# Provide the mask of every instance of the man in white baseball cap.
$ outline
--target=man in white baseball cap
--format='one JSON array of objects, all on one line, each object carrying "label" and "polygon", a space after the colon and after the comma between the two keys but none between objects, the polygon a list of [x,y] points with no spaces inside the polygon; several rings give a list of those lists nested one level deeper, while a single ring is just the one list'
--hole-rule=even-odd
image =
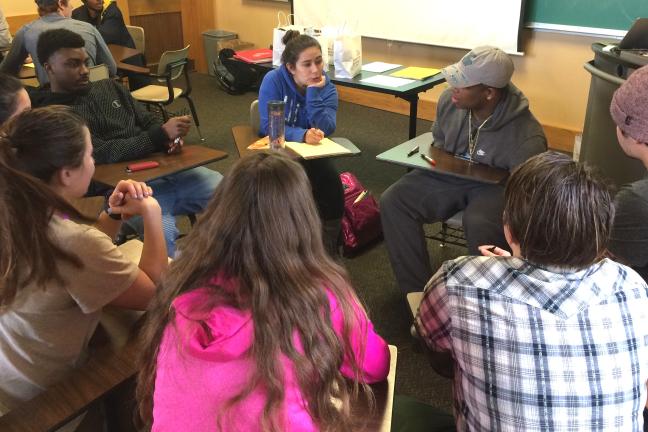
[{"label": "man in white baseball cap", "polygon": [[[450,87],[442,93],[438,101],[436,121],[432,129],[434,145],[471,162],[511,170],[532,156],[546,150],[546,140],[541,126],[531,113],[527,98],[510,81],[515,67],[508,55],[498,48],[485,46],[473,49],[457,63],[444,68],[442,72]],[[408,173],[386,190],[381,197],[381,213],[384,235],[391,263],[399,286],[404,293],[421,291],[432,275],[432,271],[424,237],[423,224],[442,221],[463,210],[463,223],[469,254],[478,254],[478,246],[487,244],[507,248],[502,226],[503,198],[504,185],[491,185],[472,180],[461,179],[429,170],[416,169]]]}]

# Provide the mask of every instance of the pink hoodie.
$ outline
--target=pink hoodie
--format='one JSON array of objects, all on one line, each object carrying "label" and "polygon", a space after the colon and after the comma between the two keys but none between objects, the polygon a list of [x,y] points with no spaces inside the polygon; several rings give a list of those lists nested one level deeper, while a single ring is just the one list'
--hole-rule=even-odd
[{"label": "pink hoodie", "polygon": [[[193,313],[209,298],[208,290],[201,288],[179,296],[173,303],[176,313],[175,324],[168,325],[163,336],[157,360],[157,373],[155,385],[153,415],[153,431],[216,431],[217,409],[241,390],[248,381],[254,362],[247,354],[254,341],[254,329],[251,314],[248,310],[239,310],[229,306],[218,306],[205,313]],[[351,339],[353,352],[357,353],[360,338],[365,337],[365,359],[361,367],[367,384],[385,380],[389,371],[390,356],[388,347],[384,340],[374,332],[373,326],[359,306],[355,305],[358,324],[352,331]],[[284,370],[285,394],[280,421],[282,431],[308,432],[318,430],[307,411],[295,376],[293,364],[283,355],[280,360]],[[242,402],[229,410],[229,414],[223,418],[223,430],[229,432],[249,432],[261,430],[260,421],[265,399],[263,389],[257,388]],[[342,314],[332,293],[327,291],[331,309],[331,319],[336,334],[341,335],[343,323]],[[352,378],[352,370],[345,359],[340,370],[344,376]],[[200,320],[204,321],[205,327],[198,325]]]}]

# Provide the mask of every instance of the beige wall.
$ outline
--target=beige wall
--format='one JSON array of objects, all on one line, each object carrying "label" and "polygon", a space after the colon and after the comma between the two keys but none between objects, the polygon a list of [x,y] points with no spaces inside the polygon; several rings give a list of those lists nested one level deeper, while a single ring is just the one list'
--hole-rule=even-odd
[{"label": "beige wall", "polygon": [[[0,0],[0,8],[8,19],[12,33],[14,33],[19,29],[14,27],[18,26],[18,27],[31,20],[34,19],[37,14],[37,6],[33,0]],[[116,0],[124,15],[125,21],[128,25],[130,21],[129,17],[128,0]],[[74,8],[82,4],[81,0],[69,0]],[[22,17],[23,18],[13,18],[16,17]]]},{"label": "beige wall", "polygon": [[37,12],[37,8],[33,0],[0,0],[0,7],[5,15],[6,16],[25,15],[29,14],[33,14]]},{"label": "beige wall", "polygon": [[[523,46],[526,55],[513,58],[516,68],[514,81],[529,98],[533,111],[542,124],[573,130],[582,130],[583,126],[590,79],[582,65],[594,56],[589,46],[601,38],[525,30]],[[272,29],[275,25],[277,10],[289,11],[289,7],[280,3],[251,0],[214,0],[216,5],[216,23],[218,28],[236,32],[241,39],[252,42],[259,47],[271,45]],[[363,38],[363,62],[378,60],[409,65],[439,67],[458,60],[466,51],[462,50]],[[421,95],[422,99],[436,100],[441,89],[437,88]]]}]

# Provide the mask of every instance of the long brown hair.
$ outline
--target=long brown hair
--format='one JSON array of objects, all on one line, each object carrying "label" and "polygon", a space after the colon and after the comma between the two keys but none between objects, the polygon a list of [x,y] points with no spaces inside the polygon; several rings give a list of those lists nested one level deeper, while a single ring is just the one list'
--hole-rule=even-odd
[{"label": "long brown hair", "polygon": [[85,149],[83,130],[85,124],[66,108],[53,106],[25,112],[9,121],[0,132],[0,224],[0,307],[10,305],[19,289],[32,282],[42,285],[51,280],[64,283],[57,264],[61,259],[81,268],[81,263],[77,256],[63,250],[51,240],[48,229],[50,220],[56,210],[75,218],[84,219],[68,202],[47,185],[54,172],[64,166],[77,166],[80,161],[77,148],[81,148],[81,158]]},{"label": "long brown hair", "polygon": [[[227,410],[245,399],[256,388],[263,386],[267,396],[260,424],[264,431],[280,431],[277,414],[284,400],[284,376],[279,360],[279,353],[285,354],[294,364],[299,385],[312,419],[323,431],[344,431],[351,430],[350,401],[358,396],[364,350],[363,345],[358,359],[351,350],[350,330],[358,325],[353,305],[359,302],[350,287],[345,271],[326,255],[321,237],[321,225],[306,174],[298,163],[278,154],[258,153],[239,160],[219,185],[211,202],[186,239],[179,258],[173,262],[149,313],[143,335],[144,345],[137,388],[140,414],[145,423],[151,424],[157,354],[164,329],[174,321],[174,311],[170,304],[179,294],[207,286],[213,294],[213,304],[226,304],[251,311],[254,324],[254,343],[250,354],[255,361],[256,369],[245,389],[222,407],[213,407],[219,418],[216,427],[223,431],[222,420]],[[325,288],[330,290],[337,300],[344,319],[342,338],[338,338],[332,327],[328,297]],[[236,280],[240,283],[235,294],[209,284],[208,280],[219,273]],[[356,383],[351,390],[339,371],[344,357],[351,361]],[[303,355],[293,345],[293,335],[299,334],[303,349]],[[365,385],[368,399],[373,396]],[[342,401],[338,407],[332,397]]]}]

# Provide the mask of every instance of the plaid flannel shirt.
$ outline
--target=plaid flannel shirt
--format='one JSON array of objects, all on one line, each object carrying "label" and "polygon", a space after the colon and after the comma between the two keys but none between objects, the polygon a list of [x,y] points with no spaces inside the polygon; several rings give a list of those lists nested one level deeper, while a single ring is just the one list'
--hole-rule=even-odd
[{"label": "plaid flannel shirt", "polygon": [[646,384],[648,377],[648,287],[641,277],[629,268],[607,259],[579,271],[567,271],[554,268],[542,268],[517,258],[489,257],[464,257],[446,262],[429,282],[416,319],[417,329],[428,346],[435,351],[450,351],[455,361],[454,401],[457,431],[643,431],[642,411],[646,402]]}]

